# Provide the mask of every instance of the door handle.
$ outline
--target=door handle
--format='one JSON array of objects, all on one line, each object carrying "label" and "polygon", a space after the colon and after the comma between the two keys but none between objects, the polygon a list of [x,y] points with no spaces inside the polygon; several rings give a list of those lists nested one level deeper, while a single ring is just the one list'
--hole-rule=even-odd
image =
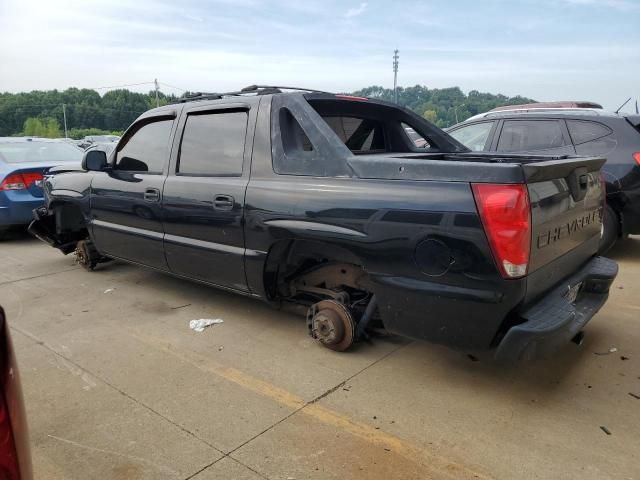
[{"label": "door handle", "polygon": [[216,194],[214,197],[214,209],[219,210],[232,210],[234,206],[234,198],[229,195],[220,195]]},{"label": "door handle", "polygon": [[160,199],[160,193],[159,189],[153,188],[146,188],[144,194],[144,200],[148,202],[158,202]]}]

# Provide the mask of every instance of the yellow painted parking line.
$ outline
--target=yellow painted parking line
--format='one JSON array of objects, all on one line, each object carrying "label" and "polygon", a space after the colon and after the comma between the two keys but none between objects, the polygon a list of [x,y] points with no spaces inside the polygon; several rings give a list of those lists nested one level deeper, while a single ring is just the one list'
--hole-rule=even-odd
[{"label": "yellow painted parking line", "polygon": [[169,347],[166,339],[129,329],[130,335],[145,344],[169,354],[202,371],[213,374],[245,389],[265,397],[325,424],[344,431],[363,441],[385,448],[411,462],[418,464],[437,478],[474,479],[488,479],[492,477],[459,463],[451,461],[441,456],[416,447],[393,435],[334,411],[317,403],[310,403],[298,396],[235,368],[222,365],[207,356],[191,352],[181,352]]}]

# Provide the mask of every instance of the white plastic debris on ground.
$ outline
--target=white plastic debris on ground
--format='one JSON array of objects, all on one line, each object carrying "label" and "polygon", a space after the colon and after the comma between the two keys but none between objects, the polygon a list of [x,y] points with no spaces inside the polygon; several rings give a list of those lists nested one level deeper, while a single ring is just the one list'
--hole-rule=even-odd
[{"label": "white plastic debris on ground", "polygon": [[223,323],[223,319],[199,319],[195,320],[191,320],[189,323],[189,328],[197,332],[203,332],[205,328],[215,324],[219,324]]}]

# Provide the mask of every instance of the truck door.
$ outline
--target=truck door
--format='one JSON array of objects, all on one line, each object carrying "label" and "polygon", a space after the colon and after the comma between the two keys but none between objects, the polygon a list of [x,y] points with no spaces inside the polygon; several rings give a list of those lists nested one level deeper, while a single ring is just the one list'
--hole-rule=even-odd
[{"label": "truck door", "polygon": [[162,209],[161,203],[163,186],[169,161],[170,138],[175,119],[175,111],[168,115],[143,118],[131,127],[116,148],[113,170],[96,174],[91,184],[91,206],[93,239],[99,251],[107,255],[124,259],[159,269],[167,270],[167,266],[163,246]]},{"label": "truck door", "polygon": [[249,180],[249,170],[257,103],[249,98],[246,103],[222,104],[194,108],[184,111],[174,145],[175,152],[170,173],[165,184],[163,199],[166,259],[171,272],[220,286],[243,291],[248,291],[244,265],[245,246],[244,235],[244,209],[246,188]]}]

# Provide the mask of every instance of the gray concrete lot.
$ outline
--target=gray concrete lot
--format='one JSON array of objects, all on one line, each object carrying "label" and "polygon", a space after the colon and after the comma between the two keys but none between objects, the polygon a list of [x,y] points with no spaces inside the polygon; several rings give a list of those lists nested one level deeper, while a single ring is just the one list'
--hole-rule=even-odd
[{"label": "gray concrete lot", "polygon": [[[7,310],[21,371],[29,422],[35,471],[37,479],[322,479],[531,478],[640,479],[640,400],[629,394],[640,395],[640,238],[630,239],[611,253],[622,267],[608,303],[588,327],[584,346],[570,345],[553,360],[506,369],[486,360],[473,362],[463,354],[432,345],[395,338],[378,339],[341,355],[320,347],[308,337],[302,317],[274,310],[258,302],[122,263],[107,264],[91,274],[77,267],[73,260],[23,235],[0,242],[0,302]],[[225,322],[197,334],[188,328],[189,319],[223,318]],[[598,356],[614,347],[618,352]]]}]

